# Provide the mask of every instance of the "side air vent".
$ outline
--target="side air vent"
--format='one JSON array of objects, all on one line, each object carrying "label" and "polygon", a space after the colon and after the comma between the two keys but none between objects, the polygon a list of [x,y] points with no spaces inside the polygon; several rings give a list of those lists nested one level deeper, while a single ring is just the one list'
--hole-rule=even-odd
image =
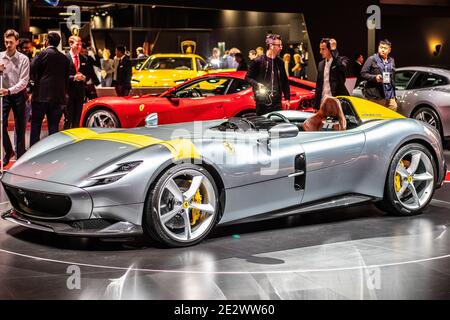
[{"label": "side air vent", "polygon": [[295,175],[294,180],[294,186],[296,190],[303,190],[305,189],[306,169],[306,158],[304,153],[300,154],[295,157],[295,165],[294,163],[296,173],[304,173],[302,174]]}]

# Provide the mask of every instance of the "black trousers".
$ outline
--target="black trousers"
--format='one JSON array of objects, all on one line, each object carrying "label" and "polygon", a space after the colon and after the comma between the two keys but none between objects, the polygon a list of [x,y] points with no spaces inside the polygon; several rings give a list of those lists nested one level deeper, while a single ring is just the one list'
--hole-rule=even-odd
[{"label": "black trousers", "polygon": [[30,142],[30,146],[34,145],[34,144],[40,140],[41,128],[43,120],[46,115],[47,118],[49,135],[53,134],[59,131],[59,122],[61,118],[62,114],[61,104],[55,103],[42,102],[32,101],[32,116],[31,125]]},{"label": "black trousers", "polygon": [[263,115],[270,112],[282,110],[282,108],[281,97],[274,97],[269,105],[267,102],[270,102],[270,100],[262,102],[257,100],[256,101],[256,114],[259,116]]},{"label": "black trousers", "polygon": [[80,126],[80,122],[83,104],[84,102],[84,95],[73,95],[69,94],[69,95],[66,108],[64,114],[65,118],[64,123],[64,130],[72,128],[77,128]]},{"label": "black trousers", "polygon": [[131,90],[131,85],[121,85],[117,84],[115,87],[116,92],[117,96],[128,96]]},{"label": "black trousers", "polygon": [[12,144],[9,138],[8,131],[8,120],[9,114],[12,108],[14,116],[14,120],[16,136],[16,149],[17,159],[25,153],[25,125],[26,127],[25,118],[25,110],[26,94],[25,90],[20,93],[3,97],[3,145],[5,152],[6,156],[11,156],[13,152]]}]

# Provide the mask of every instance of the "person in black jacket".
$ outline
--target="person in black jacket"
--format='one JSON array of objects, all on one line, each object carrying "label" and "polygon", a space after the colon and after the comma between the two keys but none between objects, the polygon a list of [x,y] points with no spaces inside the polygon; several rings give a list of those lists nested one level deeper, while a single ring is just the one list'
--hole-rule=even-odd
[{"label": "person in black jacket", "polygon": [[85,99],[85,90],[86,76],[88,73],[88,66],[86,57],[80,54],[82,46],[81,38],[77,36],[71,36],[69,39],[70,51],[66,55],[70,62],[69,76],[68,97],[67,106],[65,116],[64,129],[75,128],[79,127],[83,104]]},{"label": "person in black jacket", "polygon": [[31,77],[34,82],[32,98],[32,116],[30,138],[30,147],[40,140],[41,126],[45,115],[47,117],[48,129],[50,135],[59,131],[59,123],[62,113],[62,106],[65,102],[66,94],[69,78],[69,60],[64,54],[58,51],[57,47],[60,42],[60,37],[58,33],[51,32],[48,35],[45,43],[46,49],[42,51],[32,60],[30,73]]},{"label": "person in black jacket", "polygon": [[235,61],[239,64],[236,70],[237,71],[247,71],[248,69],[248,65],[242,53],[236,53],[235,56]]},{"label": "person in black jacket", "polygon": [[252,86],[256,104],[256,112],[258,116],[272,111],[282,110],[282,96],[284,96],[286,108],[290,108],[290,88],[288,78],[284,66],[283,60],[278,56],[282,49],[282,41],[280,36],[275,34],[267,34],[266,39],[267,51],[265,55],[259,56],[254,60],[250,66],[245,78]]},{"label": "person in black jacket", "polygon": [[115,89],[118,96],[128,96],[130,92],[131,88],[132,66],[130,59],[125,54],[126,50],[124,46],[116,46],[116,57],[119,58],[119,63],[117,69],[117,75]]},{"label": "person in black jacket", "polygon": [[364,57],[361,53],[357,53],[354,58],[353,62],[352,63],[352,76],[357,78],[355,85],[356,88],[363,80],[361,76],[361,73],[362,67],[364,63]]},{"label": "person in black jacket", "polygon": [[331,96],[335,97],[339,95],[350,95],[345,85],[348,61],[348,57],[339,56],[337,49],[337,43],[335,39],[323,38],[320,43],[320,53],[323,59],[318,65],[318,75],[316,84],[315,103],[315,108],[319,110],[322,100],[327,96]]},{"label": "person in black jacket", "polygon": [[85,91],[86,101],[91,100],[97,98],[96,86],[100,85],[100,81],[96,75],[94,67],[100,68],[100,58],[93,53],[94,57],[89,54],[90,49],[86,43],[82,43],[82,49],[80,53],[86,58],[87,62],[86,75],[85,73],[86,78],[85,87],[86,85]]},{"label": "person in black jacket", "polygon": [[397,103],[395,97],[395,80],[394,76],[395,68],[395,62],[393,58],[389,56],[391,49],[391,43],[386,39],[379,42],[378,52],[368,58],[362,68],[361,73],[362,78],[366,81],[363,91],[365,98],[395,111],[397,110]]}]

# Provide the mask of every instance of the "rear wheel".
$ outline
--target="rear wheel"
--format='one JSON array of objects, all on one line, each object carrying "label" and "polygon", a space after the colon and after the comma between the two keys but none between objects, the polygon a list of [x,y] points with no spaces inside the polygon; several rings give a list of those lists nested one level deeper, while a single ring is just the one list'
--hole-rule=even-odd
[{"label": "rear wheel", "polygon": [[181,164],[169,169],[159,178],[154,187],[150,192],[146,201],[143,223],[146,231],[153,239],[167,246],[174,247],[181,247],[193,245],[203,240],[211,231],[219,219],[218,190],[212,176],[202,167],[190,164]]},{"label": "rear wheel", "polygon": [[413,118],[427,123],[434,127],[442,134],[441,125],[441,123],[438,115],[432,108],[428,107],[422,107],[417,110],[412,117]]},{"label": "rear wheel", "polygon": [[386,181],[383,200],[376,204],[379,209],[394,215],[407,216],[418,214],[429,204],[435,190],[436,168],[433,157],[425,147],[419,144],[414,143],[406,145],[399,150],[394,157],[391,163]]},{"label": "rear wheel", "polygon": [[88,116],[88,117],[86,121],[86,127],[91,127],[112,128],[120,128],[120,124],[118,119],[116,115],[112,112],[104,109],[99,109],[94,111]]}]

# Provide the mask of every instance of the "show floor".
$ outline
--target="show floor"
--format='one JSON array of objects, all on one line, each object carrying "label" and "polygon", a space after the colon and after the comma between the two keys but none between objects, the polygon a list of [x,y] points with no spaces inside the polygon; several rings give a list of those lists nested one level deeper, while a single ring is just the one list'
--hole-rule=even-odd
[{"label": "show floor", "polygon": [[[142,239],[119,241],[63,237],[27,229],[2,220],[0,224],[0,299],[450,299],[450,233],[446,231],[450,225],[450,183],[446,183],[435,195],[428,209],[421,215],[406,218],[385,216],[372,205],[289,217],[273,220],[219,228],[208,238],[197,246],[180,249],[163,249]],[[10,205],[2,188],[0,192],[0,211],[5,211]],[[450,164],[450,151],[446,151],[446,160]]]}]

